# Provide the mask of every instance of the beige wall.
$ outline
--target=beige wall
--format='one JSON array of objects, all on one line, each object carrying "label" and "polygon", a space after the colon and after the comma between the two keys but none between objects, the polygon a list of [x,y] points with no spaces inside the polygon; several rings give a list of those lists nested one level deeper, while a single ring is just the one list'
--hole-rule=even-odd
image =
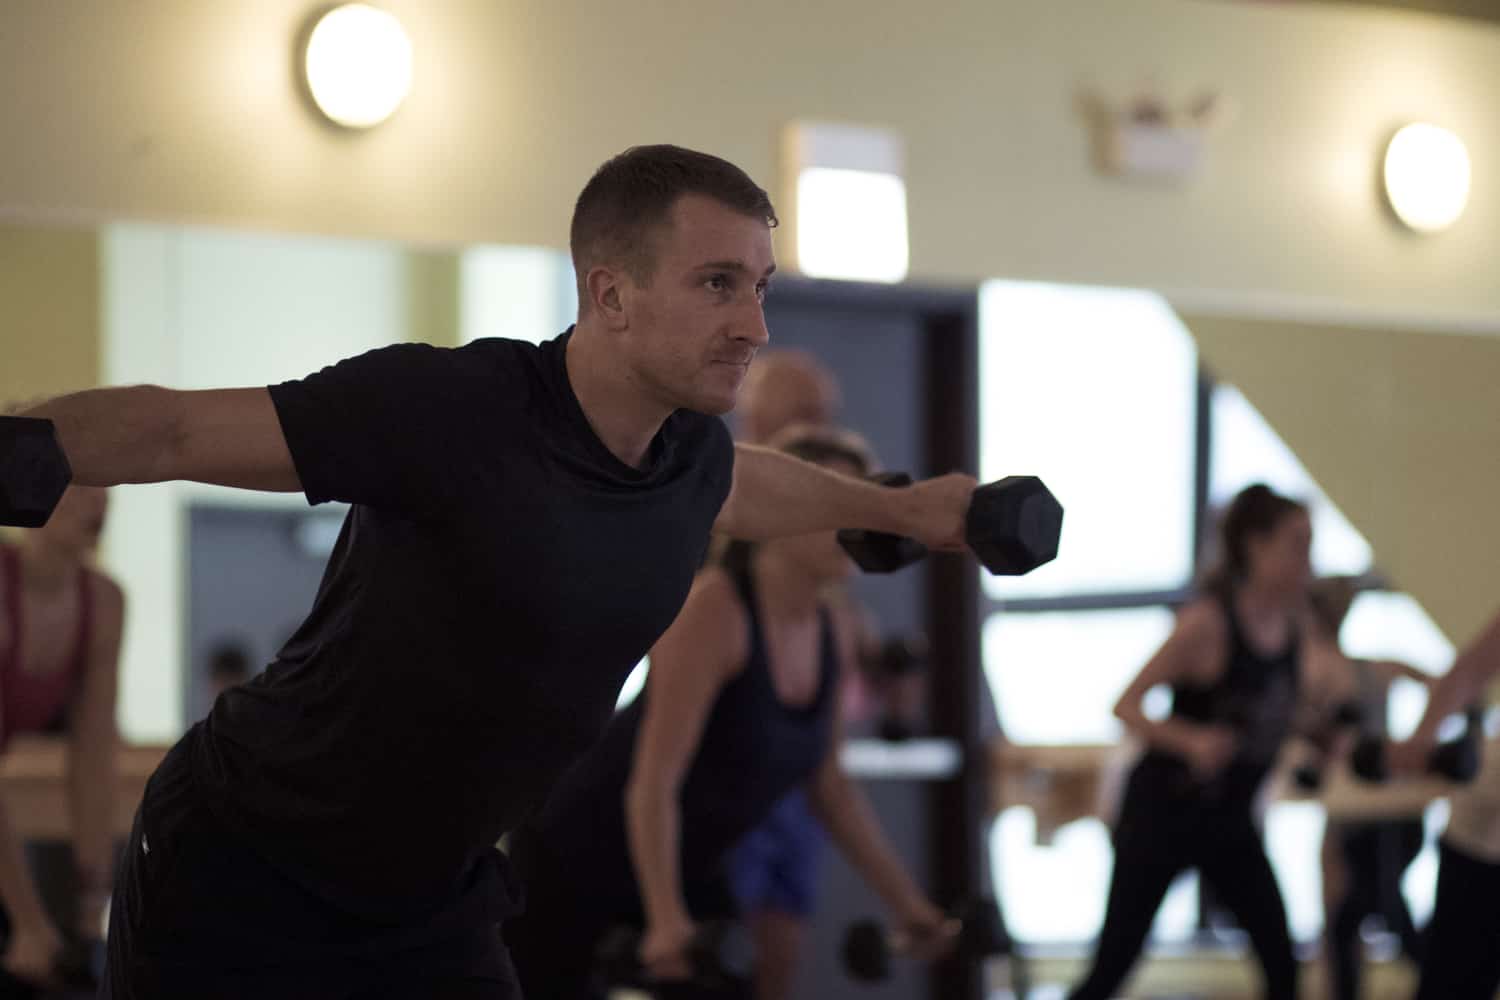
[{"label": "beige wall", "polygon": [[[415,92],[394,120],[369,134],[345,134],[316,121],[293,85],[292,41],[315,4],[309,0],[145,0],[133,4],[8,0],[0,37],[0,155],[0,217],[195,222],[444,243],[563,244],[570,201],[594,164],[632,142],[672,140],[723,152],[771,185],[777,128],[797,116],[892,125],[908,138],[913,267],[918,278],[961,283],[997,275],[1160,288],[1188,310],[1428,329],[1454,326],[1500,332],[1500,115],[1500,27],[1348,5],[1229,4],[1186,0],[964,0],[947,3],[770,0],[748,5],[646,0],[619,11],[589,0],[383,0],[408,25],[417,53]],[[1383,563],[1460,639],[1492,600],[1482,592],[1494,545],[1493,342],[1258,323],[1197,324],[1208,356],[1248,391],[1377,546]],[[1094,174],[1076,98],[1085,85],[1121,95],[1150,77],[1176,95],[1216,86],[1234,101],[1236,116],[1214,139],[1204,175],[1183,191],[1122,183]],[[1451,233],[1417,239],[1394,226],[1375,193],[1377,149],[1397,124],[1419,116],[1453,127],[1468,142],[1476,177],[1469,213]],[[94,379],[97,345],[82,331],[98,309],[80,295],[48,294],[33,322],[58,333],[43,349],[6,352],[0,394],[48,392]],[[31,289],[51,250],[6,256],[0,279]],[[5,338],[22,327],[9,295]],[[89,237],[62,237],[82,257]]]},{"label": "beige wall", "polygon": [[0,226],[0,409],[97,383],[99,375],[100,327],[99,253],[97,236],[90,231]]},{"label": "beige wall", "polygon": [[[314,3],[309,0],[151,0],[132,4],[9,0],[0,45],[0,135],[25,138],[0,151],[0,211],[219,223],[434,241],[561,245],[571,200],[593,165],[629,143],[670,139],[719,151],[771,182],[776,129],[798,115],[894,125],[909,141],[913,268],[918,277],[954,281],[1001,275],[1144,286],[1252,303],[1267,298],[1500,325],[1500,287],[1487,263],[1500,257],[1500,122],[1490,98],[1500,90],[1500,29],[1479,23],[1343,5],[1230,4],[1183,0],[958,0],[949,3],[771,0],[746,5],[647,0],[619,10],[588,0],[384,0],[404,20],[416,44],[416,90],[395,119],[368,135],[343,134],[314,120],[292,83],[292,40]],[[1207,172],[1185,192],[1118,183],[1093,174],[1075,97],[1087,83],[1120,95],[1153,76],[1174,94],[1221,87],[1239,110],[1212,145]],[[1399,231],[1382,210],[1374,188],[1377,149],[1395,126],[1417,116],[1455,128],[1469,143],[1477,178],[1470,213],[1450,235],[1422,241]]]},{"label": "beige wall", "polygon": [[1411,332],[1228,319],[1189,314],[1185,319],[1197,338],[1204,362],[1240,387],[1290,445],[1324,489],[1374,545],[1379,565],[1397,584],[1413,593],[1456,643],[1467,641],[1500,604],[1500,405],[1500,340],[1485,337],[1435,336]]}]

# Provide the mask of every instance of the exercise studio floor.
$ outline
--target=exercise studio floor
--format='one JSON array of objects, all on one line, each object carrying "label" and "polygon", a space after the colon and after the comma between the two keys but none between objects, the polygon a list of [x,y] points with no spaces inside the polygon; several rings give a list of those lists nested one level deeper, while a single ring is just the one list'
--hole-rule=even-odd
[{"label": "exercise studio floor", "polygon": [[[1259,995],[1252,965],[1239,957],[1201,955],[1189,957],[1158,958],[1140,967],[1121,1000],[1246,1000]],[[1043,959],[1032,959],[1031,972],[1035,983],[1026,1000],[1064,1000],[1068,986],[1083,976],[1085,959]],[[1367,965],[1363,1000],[1410,1000],[1416,981],[1412,970],[1401,962],[1372,962]],[[1327,996],[1323,968],[1319,962],[1304,963],[1301,981],[1301,996],[1315,998]],[[1003,963],[998,963],[991,971],[992,990],[988,1000],[1014,1000]]]}]

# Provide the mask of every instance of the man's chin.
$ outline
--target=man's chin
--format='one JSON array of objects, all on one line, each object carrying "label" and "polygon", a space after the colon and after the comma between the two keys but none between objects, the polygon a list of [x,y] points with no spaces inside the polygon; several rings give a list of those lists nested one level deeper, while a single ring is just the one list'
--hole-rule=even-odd
[{"label": "man's chin", "polygon": [[713,391],[700,393],[685,408],[710,416],[723,416],[731,412],[738,403],[738,386],[728,391]]}]

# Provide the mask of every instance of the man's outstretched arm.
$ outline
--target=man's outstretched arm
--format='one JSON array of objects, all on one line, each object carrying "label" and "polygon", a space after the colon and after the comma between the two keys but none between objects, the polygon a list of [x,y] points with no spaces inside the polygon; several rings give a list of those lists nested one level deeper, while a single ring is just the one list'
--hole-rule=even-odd
[{"label": "man's outstretched arm", "polygon": [[96,486],[187,480],[264,491],[299,491],[301,486],[269,392],[264,388],[176,391],[151,385],[89,390],[59,397],[18,415],[51,419],[77,484]]},{"label": "man's outstretched arm", "polygon": [[770,448],[737,444],[731,491],[715,524],[715,531],[737,538],[759,540],[847,528],[885,532],[913,537],[933,549],[954,550],[964,547],[965,517],[977,482],[970,476],[955,474],[925,480],[908,487],[892,488],[837,473]]}]

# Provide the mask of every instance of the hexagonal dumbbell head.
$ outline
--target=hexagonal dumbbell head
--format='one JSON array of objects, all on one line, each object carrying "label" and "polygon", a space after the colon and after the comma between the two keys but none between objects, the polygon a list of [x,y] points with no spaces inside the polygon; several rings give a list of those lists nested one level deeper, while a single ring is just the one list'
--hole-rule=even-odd
[{"label": "hexagonal dumbbell head", "polygon": [[[887,533],[852,529],[838,531],[838,542],[863,571],[873,573],[887,573],[894,572],[925,557],[927,548],[913,538]],[[902,473],[881,473],[868,478],[884,486],[896,487],[909,486],[912,482],[911,476]]]},{"label": "hexagonal dumbbell head", "polygon": [[851,924],[846,931],[842,949],[842,957],[846,971],[852,978],[865,982],[879,982],[888,979],[891,973],[891,954],[884,929],[878,921],[864,920]]},{"label": "hexagonal dumbbell head", "polygon": [[1000,955],[1008,955],[1013,951],[1014,945],[1006,929],[997,903],[992,899],[979,899],[968,902],[955,913],[962,922],[960,937],[960,947],[967,954],[980,959]]},{"label": "hexagonal dumbbell head", "polygon": [[1351,754],[1350,761],[1351,769],[1355,776],[1366,782],[1382,783],[1389,779],[1389,772],[1385,740],[1372,737],[1367,737],[1359,740]]},{"label": "hexagonal dumbbell head", "polygon": [[58,443],[52,421],[43,419],[0,416],[0,524],[19,527],[36,528],[46,523],[70,482],[71,472],[66,456]]},{"label": "hexagonal dumbbell head", "polygon": [[1011,476],[975,490],[967,518],[966,541],[987,570],[997,575],[1022,575],[1054,559],[1058,552],[1064,509],[1039,478],[1031,476]]}]

